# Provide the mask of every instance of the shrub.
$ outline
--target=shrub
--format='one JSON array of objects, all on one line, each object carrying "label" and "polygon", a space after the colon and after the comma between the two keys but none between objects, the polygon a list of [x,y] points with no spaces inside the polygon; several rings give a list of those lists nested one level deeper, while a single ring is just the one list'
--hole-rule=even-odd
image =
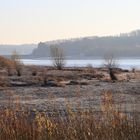
[{"label": "shrub", "polygon": [[6,69],[7,72],[10,77],[11,75],[11,70],[13,65],[12,61],[4,57],[0,56],[0,68],[2,69]]},{"label": "shrub", "polygon": [[13,61],[13,66],[17,73],[17,76],[21,76],[22,74],[23,65],[21,61],[21,59],[17,52],[15,51],[14,51],[11,57],[12,63]]},{"label": "shrub", "polygon": [[113,55],[110,55],[105,57],[105,61],[104,64],[107,69],[108,69],[111,80],[114,81],[118,80],[114,73],[114,69],[118,67],[117,61],[116,60]]},{"label": "shrub", "polygon": [[65,60],[64,51],[62,48],[54,46],[51,46],[50,49],[51,57],[53,62],[54,68],[55,66],[58,70],[62,70],[62,68],[63,68],[65,64]]}]

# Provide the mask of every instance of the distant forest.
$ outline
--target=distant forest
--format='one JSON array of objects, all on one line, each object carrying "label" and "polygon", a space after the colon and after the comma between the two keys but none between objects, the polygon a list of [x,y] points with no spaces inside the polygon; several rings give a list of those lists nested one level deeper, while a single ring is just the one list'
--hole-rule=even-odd
[{"label": "distant forest", "polygon": [[49,57],[50,55],[50,47],[51,45],[55,45],[59,47],[63,48],[64,51],[67,59],[73,59],[78,58],[76,59],[100,58],[105,56],[106,55],[113,55],[116,57],[140,57],[140,30],[136,30],[129,33],[124,33],[117,36],[109,36],[97,37],[99,36],[89,37],[80,38],[65,40],[61,40],[46,42],[41,42],[39,43],[37,48],[33,50],[32,54],[32,57],[36,58]]}]

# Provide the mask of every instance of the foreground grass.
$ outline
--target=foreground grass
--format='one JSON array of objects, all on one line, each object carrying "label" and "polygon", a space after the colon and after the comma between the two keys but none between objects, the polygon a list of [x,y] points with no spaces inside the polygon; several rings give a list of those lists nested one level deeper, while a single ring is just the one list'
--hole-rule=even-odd
[{"label": "foreground grass", "polygon": [[47,117],[46,112],[41,113],[37,111],[22,110],[21,112],[18,108],[13,110],[8,108],[0,110],[0,140],[140,140],[140,119],[138,114],[129,115],[124,113],[121,113],[114,107],[112,95],[110,92],[106,92],[102,97],[102,101],[101,105],[102,111],[99,116],[91,109],[84,111],[80,110],[73,112],[70,106],[67,106],[67,115],[62,117],[56,109],[52,116]]}]

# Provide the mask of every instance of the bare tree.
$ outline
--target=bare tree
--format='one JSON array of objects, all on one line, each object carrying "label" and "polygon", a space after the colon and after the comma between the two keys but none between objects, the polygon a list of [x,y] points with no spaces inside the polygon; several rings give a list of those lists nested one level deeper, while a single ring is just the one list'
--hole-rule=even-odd
[{"label": "bare tree", "polygon": [[13,62],[13,66],[15,69],[17,73],[17,76],[21,76],[22,72],[22,69],[23,65],[21,61],[21,59],[17,52],[15,50],[12,54],[11,59]]},{"label": "bare tree", "polygon": [[55,67],[59,70],[62,70],[63,66],[64,68],[65,63],[65,59],[64,50],[62,48],[55,46],[50,46],[50,52],[54,67]]},{"label": "bare tree", "polygon": [[113,55],[109,55],[105,57],[105,59],[104,64],[107,69],[108,69],[111,80],[114,81],[118,80],[114,73],[114,69],[118,67],[118,65],[117,61]]}]

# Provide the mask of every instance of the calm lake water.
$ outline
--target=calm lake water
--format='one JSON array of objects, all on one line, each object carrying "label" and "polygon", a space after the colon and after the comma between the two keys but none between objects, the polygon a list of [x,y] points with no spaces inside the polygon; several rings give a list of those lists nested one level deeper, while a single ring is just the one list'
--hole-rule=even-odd
[{"label": "calm lake water", "polygon": [[[85,67],[89,65],[92,65],[94,67],[99,67],[103,66],[104,62],[104,60],[102,59],[97,59],[95,60],[66,60],[66,66],[69,67]],[[120,68],[127,69],[135,68],[140,69],[140,59],[119,59],[121,60],[117,60],[118,65]],[[22,60],[25,65],[33,65],[48,66],[52,66],[52,61],[50,60],[36,60],[28,59],[24,59]]]}]

